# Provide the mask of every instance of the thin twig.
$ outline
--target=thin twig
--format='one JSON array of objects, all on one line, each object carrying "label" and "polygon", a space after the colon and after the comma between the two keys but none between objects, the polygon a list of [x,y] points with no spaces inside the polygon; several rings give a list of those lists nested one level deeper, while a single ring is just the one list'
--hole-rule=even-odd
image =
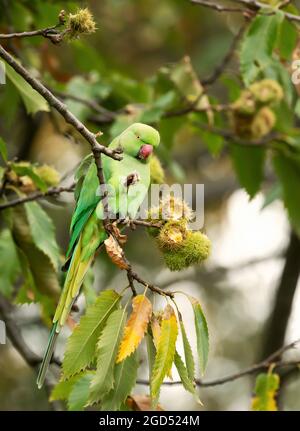
[{"label": "thin twig", "polygon": [[229,130],[225,130],[202,123],[193,121],[193,124],[201,129],[205,130],[205,131],[213,133],[222,137],[228,142],[232,144],[237,145],[251,147],[263,146],[267,147],[271,147],[270,145],[272,141],[279,140],[280,136],[276,133],[271,133],[260,139],[247,140],[239,138],[233,133]]},{"label": "thin twig", "polygon": [[237,47],[244,33],[247,26],[247,22],[246,24],[242,25],[239,30],[238,32],[234,37],[228,51],[221,62],[214,70],[210,76],[205,79],[201,80],[201,83],[205,86],[211,85],[214,84],[224,71],[230,62],[234,55]]},{"label": "thin twig", "polygon": [[131,278],[146,287],[153,292],[163,296],[167,296],[171,298],[173,298],[174,297],[174,293],[170,291],[160,289],[160,288],[152,284],[150,284],[141,278],[137,273],[133,271],[131,267],[126,271],[130,274],[130,276]]},{"label": "thin twig", "polygon": [[158,228],[162,227],[162,223],[160,222],[154,222],[142,220],[135,219],[133,220],[118,220],[118,223],[131,226],[131,225],[135,226],[152,227]]},{"label": "thin twig", "polygon": [[[245,369],[227,376],[211,380],[205,381],[200,380],[202,379],[196,379],[195,384],[200,387],[208,387],[220,385],[230,382],[234,381],[245,376],[254,374],[259,371],[267,369],[272,365],[276,368],[290,367],[299,368],[300,360],[282,361],[275,361],[275,359],[281,356],[285,352],[295,347],[300,341],[300,340],[297,340],[285,346],[280,349],[261,362]],[[169,386],[182,384],[182,381],[172,381],[168,382],[164,382],[164,384]],[[150,381],[141,379],[136,382],[139,384],[148,385]]]},{"label": "thin twig", "polygon": [[192,3],[196,4],[213,9],[219,12],[236,12],[240,13],[244,12],[244,9],[238,8],[229,7],[220,5],[216,3],[206,0],[191,0]]},{"label": "thin twig", "polygon": [[59,32],[55,30],[62,25],[62,23],[58,23],[57,25],[50,27],[42,29],[31,31],[18,32],[5,34],[0,34],[0,39],[26,38],[30,37],[41,36],[50,40],[51,40],[52,43],[56,44],[60,42],[63,38],[63,32]]},{"label": "thin twig", "polygon": [[6,202],[2,204],[0,204],[0,211],[9,208],[26,203],[27,202],[35,201],[41,199],[43,199],[50,196],[57,196],[64,192],[73,192],[75,187],[75,184],[70,185],[72,186],[66,187],[54,187],[49,189],[45,192],[38,191],[23,197],[17,198]]},{"label": "thin twig", "polygon": [[[270,9],[272,14],[275,13],[269,5],[265,3],[261,3],[255,0],[231,0],[246,7],[243,9],[241,8],[225,7],[217,4],[207,0],[190,0],[191,3],[213,9],[219,12],[235,12],[245,14],[243,13],[248,13],[252,11],[257,12],[263,9]],[[283,11],[284,16],[291,21],[300,23],[300,16],[289,13],[290,12]],[[285,6],[289,3],[284,1],[276,7],[279,9]]]},{"label": "thin twig", "polygon": [[54,90],[50,90],[61,99],[69,99],[87,106],[96,112],[102,115],[105,119],[105,121],[109,121],[113,122],[116,118],[117,114],[114,112],[107,109],[100,105],[95,101],[93,100],[89,100],[76,95],[70,94],[63,92]]},{"label": "thin twig", "polygon": [[57,110],[62,115],[66,122],[72,125],[89,143],[94,154],[94,155],[102,153],[116,160],[121,160],[122,158],[119,150],[112,150],[102,145],[97,141],[97,137],[101,135],[100,131],[97,135],[93,133],[67,109],[66,105],[61,102],[54,94],[35,78],[19,63],[0,45],[0,57],[4,60],[20,75],[28,82],[33,89],[34,89],[46,99],[50,106]]},{"label": "thin twig", "polygon": [[[30,350],[23,338],[20,330],[11,314],[13,308],[9,302],[0,294],[0,313],[4,320],[7,332],[8,337],[15,348],[20,354],[29,366],[34,367],[40,364],[43,359]],[[51,362],[59,366],[62,365],[60,361],[54,357]]]},{"label": "thin twig", "polygon": [[[7,332],[7,335],[13,346],[18,352],[30,368],[37,369],[38,365],[42,362],[42,358],[35,354],[27,345],[23,337],[19,328],[11,314],[13,308],[9,302],[0,294],[0,314],[4,320]],[[53,387],[53,383],[46,376],[45,383],[45,387],[48,397],[49,397]],[[55,402],[50,404],[50,410],[61,410],[60,402]],[[53,356],[50,362],[60,367],[62,362]]]},{"label": "thin twig", "polygon": [[[261,9],[266,8],[266,4],[251,0],[238,0],[241,3],[242,3],[247,6],[251,6],[257,9]],[[284,11],[282,11],[285,17],[286,18],[291,21],[293,21],[297,23],[300,23],[300,16]],[[279,7],[284,7],[282,5],[278,6]],[[233,1],[237,1],[237,0],[233,0]]]}]

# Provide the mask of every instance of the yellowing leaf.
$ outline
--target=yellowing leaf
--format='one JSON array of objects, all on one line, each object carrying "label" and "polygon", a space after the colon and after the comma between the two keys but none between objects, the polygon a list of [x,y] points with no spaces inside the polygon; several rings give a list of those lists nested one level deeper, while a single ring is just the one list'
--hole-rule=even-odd
[{"label": "yellowing leaf", "polygon": [[252,410],[257,411],[276,411],[278,410],[276,402],[276,395],[279,388],[280,379],[278,374],[266,373],[262,373],[257,376],[256,380],[255,391],[255,396],[252,401]]},{"label": "yellowing leaf", "polygon": [[158,342],[156,355],[151,377],[150,386],[151,397],[155,405],[159,394],[160,387],[163,382],[164,377],[170,372],[175,354],[175,346],[178,333],[177,320],[173,308],[169,305],[167,305],[162,316],[161,329],[161,333]]},{"label": "yellowing leaf", "polygon": [[[153,314],[151,320],[151,328],[153,337],[153,341],[155,348],[156,350],[158,345],[158,344],[161,333],[161,316],[157,317],[157,316]],[[167,374],[167,378],[168,376],[171,380],[172,378],[172,373],[170,368],[170,370]]]},{"label": "yellowing leaf", "polygon": [[153,340],[156,350],[158,346],[158,342],[161,334],[161,328],[160,323],[157,317],[153,313],[151,320],[151,327],[153,338]]},{"label": "yellowing leaf", "polygon": [[104,241],[107,253],[111,259],[113,263],[119,267],[121,269],[127,269],[130,267],[129,266],[124,257],[124,254],[122,249],[118,243],[111,234],[109,238]]},{"label": "yellowing leaf", "polygon": [[146,331],[148,323],[150,319],[152,312],[152,305],[145,295],[139,295],[133,298],[132,304],[133,310],[127,323],[125,329],[124,334],[119,350],[116,362],[118,363],[122,361],[132,353],[134,352],[142,340]]}]

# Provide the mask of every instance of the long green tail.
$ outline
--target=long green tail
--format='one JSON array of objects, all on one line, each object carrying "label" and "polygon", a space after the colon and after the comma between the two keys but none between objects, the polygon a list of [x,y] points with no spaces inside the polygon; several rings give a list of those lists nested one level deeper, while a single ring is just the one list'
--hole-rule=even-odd
[{"label": "long green tail", "polygon": [[58,322],[55,322],[52,327],[50,334],[48,343],[47,347],[39,372],[37,379],[37,385],[40,390],[44,382],[45,378],[50,362],[52,358],[55,345],[58,334],[57,329]]},{"label": "long green tail", "polygon": [[73,252],[70,264],[58,305],[57,306],[53,320],[53,325],[50,333],[48,345],[41,366],[37,380],[38,387],[41,388],[45,379],[45,376],[50,363],[58,334],[65,323],[71,310],[74,301],[79,293],[80,289],[85,277],[86,273],[90,266],[94,256],[94,254],[100,244],[105,239],[106,234],[102,226],[98,222],[96,212],[91,216],[84,229]]}]

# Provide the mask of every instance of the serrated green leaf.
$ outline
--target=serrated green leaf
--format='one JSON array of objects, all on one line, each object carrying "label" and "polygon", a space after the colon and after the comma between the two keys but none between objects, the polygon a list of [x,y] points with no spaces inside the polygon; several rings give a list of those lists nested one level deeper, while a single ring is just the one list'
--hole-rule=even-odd
[{"label": "serrated green leaf", "polygon": [[71,380],[58,382],[54,387],[51,393],[49,400],[50,402],[55,401],[59,401],[63,400],[67,401],[70,392],[75,383],[75,377],[77,381],[80,377],[81,376],[77,375],[75,376],[74,376],[70,379]]},{"label": "serrated green leaf", "polygon": [[170,373],[175,353],[175,348],[178,331],[176,317],[173,308],[169,305],[167,305],[164,311],[161,324],[161,330],[158,342],[157,349],[150,382],[150,387],[151,397],[154,405],[157,403],[159,394],[160,388],[166,375]]},{"label": "serrated green leaf", "polygon": [[114,375],[114,388],[110,392],[106,394],[102,400],[101,405],[101,410],[108,411],[113,411],[120,410],[121,405],[124,403],[134,387],[136,382],[138,366],[137,356],[137,352],[135,352],[130,356],[123,361],[115,366]]},{"label": "serrated green leaf", "polygon": [[146,335],[147,354],[148,356],[149,375],[150,377],[152,374],[152,372],[155,359],[156,351],[152,336],[149,332]]},{"label": "serrated green leaf", "polygon": [[65,378],[77,373],[91,364],[95,357],[97,341],[104,326],[109,316],[115,309],[121,297],[114,290],[106,290],[101,293],[94,304],[87,308],[85,315],[81,317],[79,324],[75,328],[68,340],[62,367]]},{"label": "serrated green leaf", "polygon": [[52,263],[53,267],[57,270],[59,265],[60,258],[60,254],[58,246],[56,241],[55,234],[55,229],[52,221],[48,215],[37,202],[29,202],[24,205],[30,227],[33,240],[37,248],[39,248],[42,252],[48,256]]},{"label": "serrated green leaf", "polygon": [[260,147],[255,146],[251,147],[243,147],[236,145],[231,145],[230,152],[233,163],[234,168],[241,186],[245,189],[252,199],[259,190],[260,190],[260,186],[263,179],[264,169],[265,153],[265,149]]},{"label": "serrated green leaf", "polygon": [[62,380],[57,383],[52,390],[50,396],[49,400],[52,401],[63,400],[67,400],[74,385],[74,384],[85,374],[81,373],[74,376],[67,380]]},{"label": "serrated green leaf", "polygon": [[48,255],[38,248],[35,243],[32,236],[31,229],[27,216],[26,210],[24,204],[11,209],[12,219],[12,234],[17,248],[19,259],[21,264],[24,283],[18,291],[16,302],[21,304],[25,303],[38,302],[42,305],[43,313],[47,320],[51,320],[50,317],[53,313],[61,292],[60,284],[57,271],[55,269]]},{"label": "serrated green leaf", "polygon": [[[53,314],[58,300],[54,300],[56,294],[61,292],[53,289],[59,288],[59,284],[53,284],[53,279],[47,280],[47,289],[52,288],[48,295],[46,292],[42,293],[36,283],[35,273],[32,270],[28,257],[23,250],[18,247],[17,250],[23,278],[23,285],[18,290],[17,296],[14,301],[17,304],[23,304],[38,303],[41,307],[42,317],[46,324],[50,326],[52,323]],[[41,280],[46,276],[41,272]],[[54,273],[52,266],[50,276]],[[57,283],[57,280],[54,281]]]},{"label": "serrated green leaf", "polygon": [[194,396],[197,402],[201,403],[201,402],[196,391],[196,390],[195,386],[193,382],[194,381],[189,378],[187,370],[180,356],[176,350],[174,358],[174,363],[178,372],[179,376],[184,388]]},{"label": "serrated green leaf", "polygon": [[181,318],[178,320],[180,321],[180,325],[183,343],[186,367],[189,379],[194,382],[195,376],[195,366],[194,359],[192,351],[185,329],[184,324]]},{"label": "serrated green leaf", "polygon": [[6,63],[5,66],[7,76],[14,85],[18,90],[21,97],[25,105],[27,112],[34,114],[39,111],[50,111],[49,106],[46,100],[35,90],[25,81],[23,77],[16,73],[12,67]]},{"label": "serrated green leaf", "polygon": [[287,157],[282,154],[276,154],[273,159],[275,170],[279,178],[283,191],[283,200],[289,216],[291,222],[295,230],[300,234],[300,200],[298,195],[300,188],[300,163],[296,161],[291,158]]},{"label": "serrated green leaf", "polygon": [[282,11],[278,11],[271,15],[257,15],[252,21],[250,26],[245,34],[241,45],[240,56],[240,69],[243,80],[246,86],[253,82],[269,63],[274,48],[276,43],[278,31],[283,18]]},{"label": "serrated green leaf", "polygon": [[298,32],[294,24],[286,19],[284,19],[281,24],[280,26],[278,40],[278,46],[280,54],[280,55],[284,60],[288,60],[290,59],[294,49],[295,49],[298,38]]},{"label": "serrated green leaf", "polygon": [[109,317],[105,326],[100,336],[97,346],[97,366],[96,373],[91,383],[91,388],[89,402],[92,404],[102,399],[105,394],[111,390],[114,384],[114,372],[115,362],[121,338],[122,337],[127,316],[126,309],[117,309]]},{"label": "serrated green leaf", "polygon": [[86,405],[88,400],[90,384],[95,373],[91,371],[83,374],[74,384],[71,388],[69,393],[68,400],[68,411],[82,411]]},{"label": "serrated green leaf", "polygon": [[208,359],[209,347],[209,336],[207,322],[199,302],[198,300],[192,297],[189,297],[191,303],[193,308],[194,314],[194,318],[197,340],[197,347],[199,363],[201,374],[203,375],[205,371]]},{"label": "serrated green leaf", "polygon": [[255,396],[252,401],[252,410],[257,411],[276,411],[278,410],[276,402],[276,395],[279,388],[280,379],[278,374],[268,373],[262,373],[257,376],[256,380],[255,391]]},{"label": "serrated green leaf", "polygon": [[5,297],[10,297],[13,291],[13,287],[20,273],[20,266],[17,251],[11,233],[9,229],[5,229],[0,232],[0,291]]},{"label": "serrated green leaf", "polygon": [[21,248],[18,245],[17,250],[18,256],[21,268],[22,268],[22,273],[24,281],[22,286],[18,291],[17,297],[15,299],[16,304],[27,304],[32,303],[37,301],[37,290],[33,275],[30,269],[30,264],[27,256]]},{"label": "serrated green leaf", "polygon": [[5,143],[3,139],[0,136],[0,153],[2,157],[5,162],[7,161],[7,148]]}]

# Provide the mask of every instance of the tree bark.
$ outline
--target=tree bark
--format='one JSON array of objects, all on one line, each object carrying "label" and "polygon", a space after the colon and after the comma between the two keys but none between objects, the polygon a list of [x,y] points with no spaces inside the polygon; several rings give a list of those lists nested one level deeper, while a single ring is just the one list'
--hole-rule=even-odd
[{"label": "tree bark", "polygon": [[275,297],[274,305],[269,320],[264,346],[262,350],[262,358],[266,357],[274,351],[281,347],[284,343],[287,327],[291,312],[300,272],[300,240],[295,232],[291,232],[289,244],[285,256],[285,262],[278,288]]}]

